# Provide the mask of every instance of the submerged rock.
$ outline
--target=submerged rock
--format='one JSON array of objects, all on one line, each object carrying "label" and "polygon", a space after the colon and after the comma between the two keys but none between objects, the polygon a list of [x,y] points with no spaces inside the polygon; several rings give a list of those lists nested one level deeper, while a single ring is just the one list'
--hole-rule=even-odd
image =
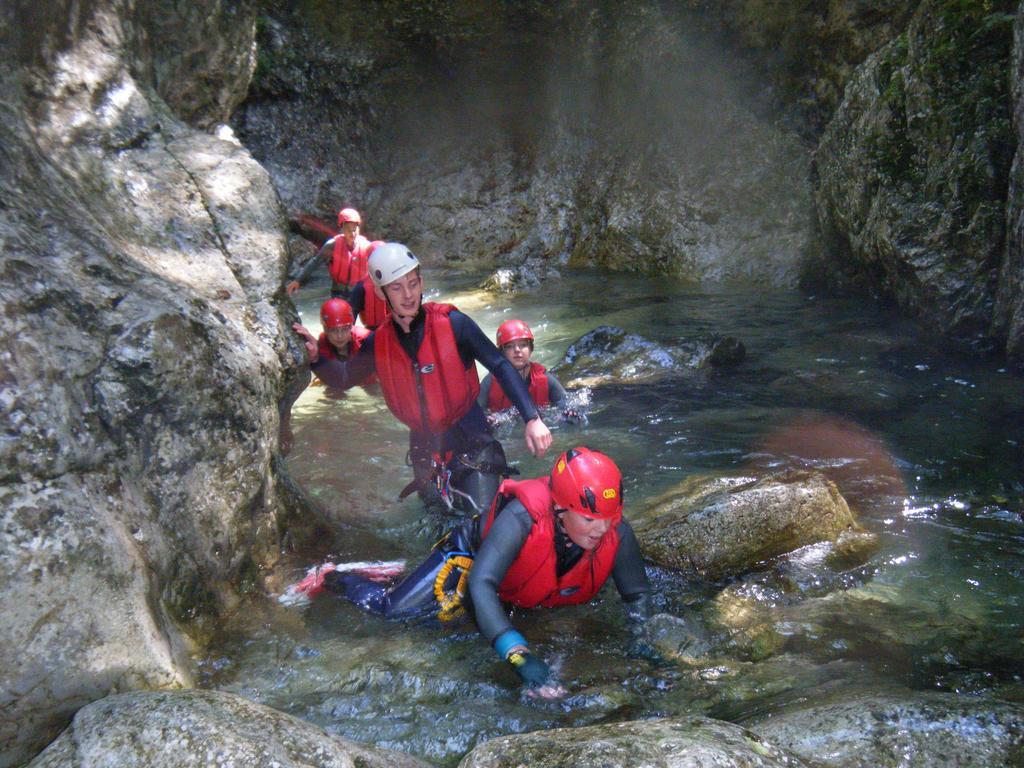
[{"label": "submerged rock", "polygon": [[675,344],[660,344],[613,326],[599,326],[578,339],[568,348],[563,362],[555,370],[562,380],[573,387],[612,384],[652,383],[666,377],[709,366],[730,367],[742,361],[745,356],[745,346],[733,337],[709,336],[705,338],[682,341]]},{"label": "submerged rock", "polygon": [[816,542],[837,540],[843,532],[858,528],[847,504],[834,485],[821,474],[795,471],[761,478],[690,478],[652,501],[646,508],[632,513],[630,517],[645,556],[662,566],[696,572],[708,578],[721,578],[746,572],[767,560]]},{"label": "submerged rock", "polygon": [[766,739],[815,763],[833,768],[877,768],[885,766],[913,766],[917,768],[984,768],[1024,765],[1024,705],[927,691],[893,690],[839,695],[840,700],[809,705],[802,703],[744,724]]},{"label": "submerged rock", "polygon": [[317,726],[231,693],[193,690],[172,692],[150,692],[115,695],[90,704],[77,712],[70,727],[29,764],[33,768],[86,768],[99,765],[142,766],[149,768],[207,768],[212,765],[341,768],[428,768],[428,764],[398,751],[367,747],[330,734]]},{"label": "submerged rock", "polygon": [[553,768],[570,765],[579,768],[634,768],[648,765],[666,768],[687,768],[691,766],[762,768],[782,767],[795,768],[806,765],[801,759],[739,726],[709,718],[693,717],[619,723],[570,729],[557,729],[495,739],[478,746],[459,763],[459,768]]}]

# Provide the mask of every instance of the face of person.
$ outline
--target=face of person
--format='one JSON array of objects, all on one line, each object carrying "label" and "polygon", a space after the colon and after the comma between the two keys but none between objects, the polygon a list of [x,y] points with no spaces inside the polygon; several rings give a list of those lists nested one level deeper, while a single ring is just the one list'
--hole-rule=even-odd
[{"label": "face of person", "polygon": [[520,373],[529,368],[531,355],[532,355],[531,342],[526,339],[520,339],[508,343],[503,346],[501,350],[504,356]]},{"label": "face of person", "polygon": [[344,325],[338,327],[330,328],[325,331],[328,341],[336,348],[340,350],[345,350],[351,339],[351,325]]},{"label": "face of person", "polygon": [[359,233],[359,224],[354,222],[343,222],[341,229],[342,236],[350,247],[354,244],[356,237]]},{"label": "face of person", "polygon": [[419,311],[422,295],[422,281],[419,270],[413,270],[383,287],[382,292],[390,304],[392,313],[400,317],[414,317]]},{"label": "face of person", "polygon": [[604,518],[594,518],[569,510],[561,510],[556,507],[555,511],[560,517],[565,532],[573,543],[588,551],[594,549],[612,525],[612,520]]}]

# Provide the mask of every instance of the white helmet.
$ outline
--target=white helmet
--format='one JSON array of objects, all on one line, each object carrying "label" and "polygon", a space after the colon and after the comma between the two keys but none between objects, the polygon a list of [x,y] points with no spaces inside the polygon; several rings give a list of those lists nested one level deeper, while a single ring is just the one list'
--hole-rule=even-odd
[{"label": "white helmet", "polygon": [[371,279],[376,286],[381,288],[419,267],[419,262],[415,255],[403,244],[389,242],[376,247],[369,256],[368,269]]}]

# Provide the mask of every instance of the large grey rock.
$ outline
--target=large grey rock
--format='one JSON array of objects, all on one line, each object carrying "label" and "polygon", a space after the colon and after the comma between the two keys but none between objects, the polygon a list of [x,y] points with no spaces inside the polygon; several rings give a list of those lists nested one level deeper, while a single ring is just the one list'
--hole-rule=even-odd
[{"label": "large grey rock", "polygon": [[833,483],[819,473],[795,471],[761,478],[690,478],[653,500],[643,509],[631,513],[630,518],[645,556],[665,567],[696,572],[711,579],[745,573],[767,560],[816,542],[837,540],[842,533],[859,529],[847,504]]},{"label": "large grey rock", "polygon": [[[211,620],[237,602],[237,589],[254,581],[260,565],[277,557],[284,509],[277,458],[278,408],[302,360],[287,331],[291,310],[281,293],[285,256],[283,211],[266,173],[237,142],[191,130],[158,95],[148,77],[176,54],[167,31],[146,28],[151,18],[180,19],[180,37],[197,47],[205,34],[188,24],[251,26],[241,3],[146,4],[145,14],[131,2],[47,3],[28,16],[5,4],[0,72],[0,334],[0,403],[5,425],[0,448],[0,592],[5,618],[0,634],[0,678],[5,716],[0,723],[0,765],[19,763],[53,738],[80,706],[114,691],[189,684],[191,649],[212,630]],[[178,106],[199,123],[223,113],[244,91],[249,49],[233,51],[209,35],[209,66],[229,74],[187,82],[191,68],[183,58],[177,70]]]},{"label": "large grey rock", "polygon": [[955,5],[934,0],[923,0],[904,33],[867,59],[846,86],[844,99],[827,128],[815,153],[815,205],[824,236],[828,272],[837,283],[876,292],[894,300],[902,310],[927,322],[936,331],[982,350],[1006,344],[1006,330],[993,325],[1006,222],[1006,195],[1014,138],[1011,133],[1007,69],[1011,44],[1012,2]]},{"label": "large grey rock", "polygon": [[29,765],[33,768],[85,768],[102,765],[147,768],[207,768],[214,765],[230,768],[246,766],[277,766],[281,768],[427,768],[428,764],[397,751],[367,747],[330,734],[316,726],[231,693],[190,690],[171,692],[143,692],[112,696],[90,704],[77,712],[69,728]]},{"label": "large grey rock", "polygon": [[693,717],[617,723],[570,729],[557,729],[495,739],[478,746],[459,763],[459,768],[555,768],[559,766],[577,766],[581,768],[636,768],[640,766],[658,766],[662,768],[766,768],[778,766],[796,768],[805,764],[799,758],[737,725],[702,717]]},{"label": "large grey rock", "polygon": [[894,768],[911,765],[917,768],[1024,766],[1024,705],[935,692],[890,690],[843,694],[832,701],[797,705],[744,724],[767,740],[818,764],[832,768]]}]

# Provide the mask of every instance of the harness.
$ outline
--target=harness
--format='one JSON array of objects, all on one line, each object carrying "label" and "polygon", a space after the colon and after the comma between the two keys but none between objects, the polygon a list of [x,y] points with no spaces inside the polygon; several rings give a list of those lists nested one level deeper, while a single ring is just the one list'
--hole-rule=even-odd
[{"label": "harness", "polygon": [[469,573],[473,564],[473,556],[461,530],[457,527],[447,532],[434,546],[435,551],[447,546],[453,548],[444,554],[445,560],[434,579],[433,594],[438,605],[437,618],[443,622],[451,621],[465,614],[464,600],[467,593]]}]

